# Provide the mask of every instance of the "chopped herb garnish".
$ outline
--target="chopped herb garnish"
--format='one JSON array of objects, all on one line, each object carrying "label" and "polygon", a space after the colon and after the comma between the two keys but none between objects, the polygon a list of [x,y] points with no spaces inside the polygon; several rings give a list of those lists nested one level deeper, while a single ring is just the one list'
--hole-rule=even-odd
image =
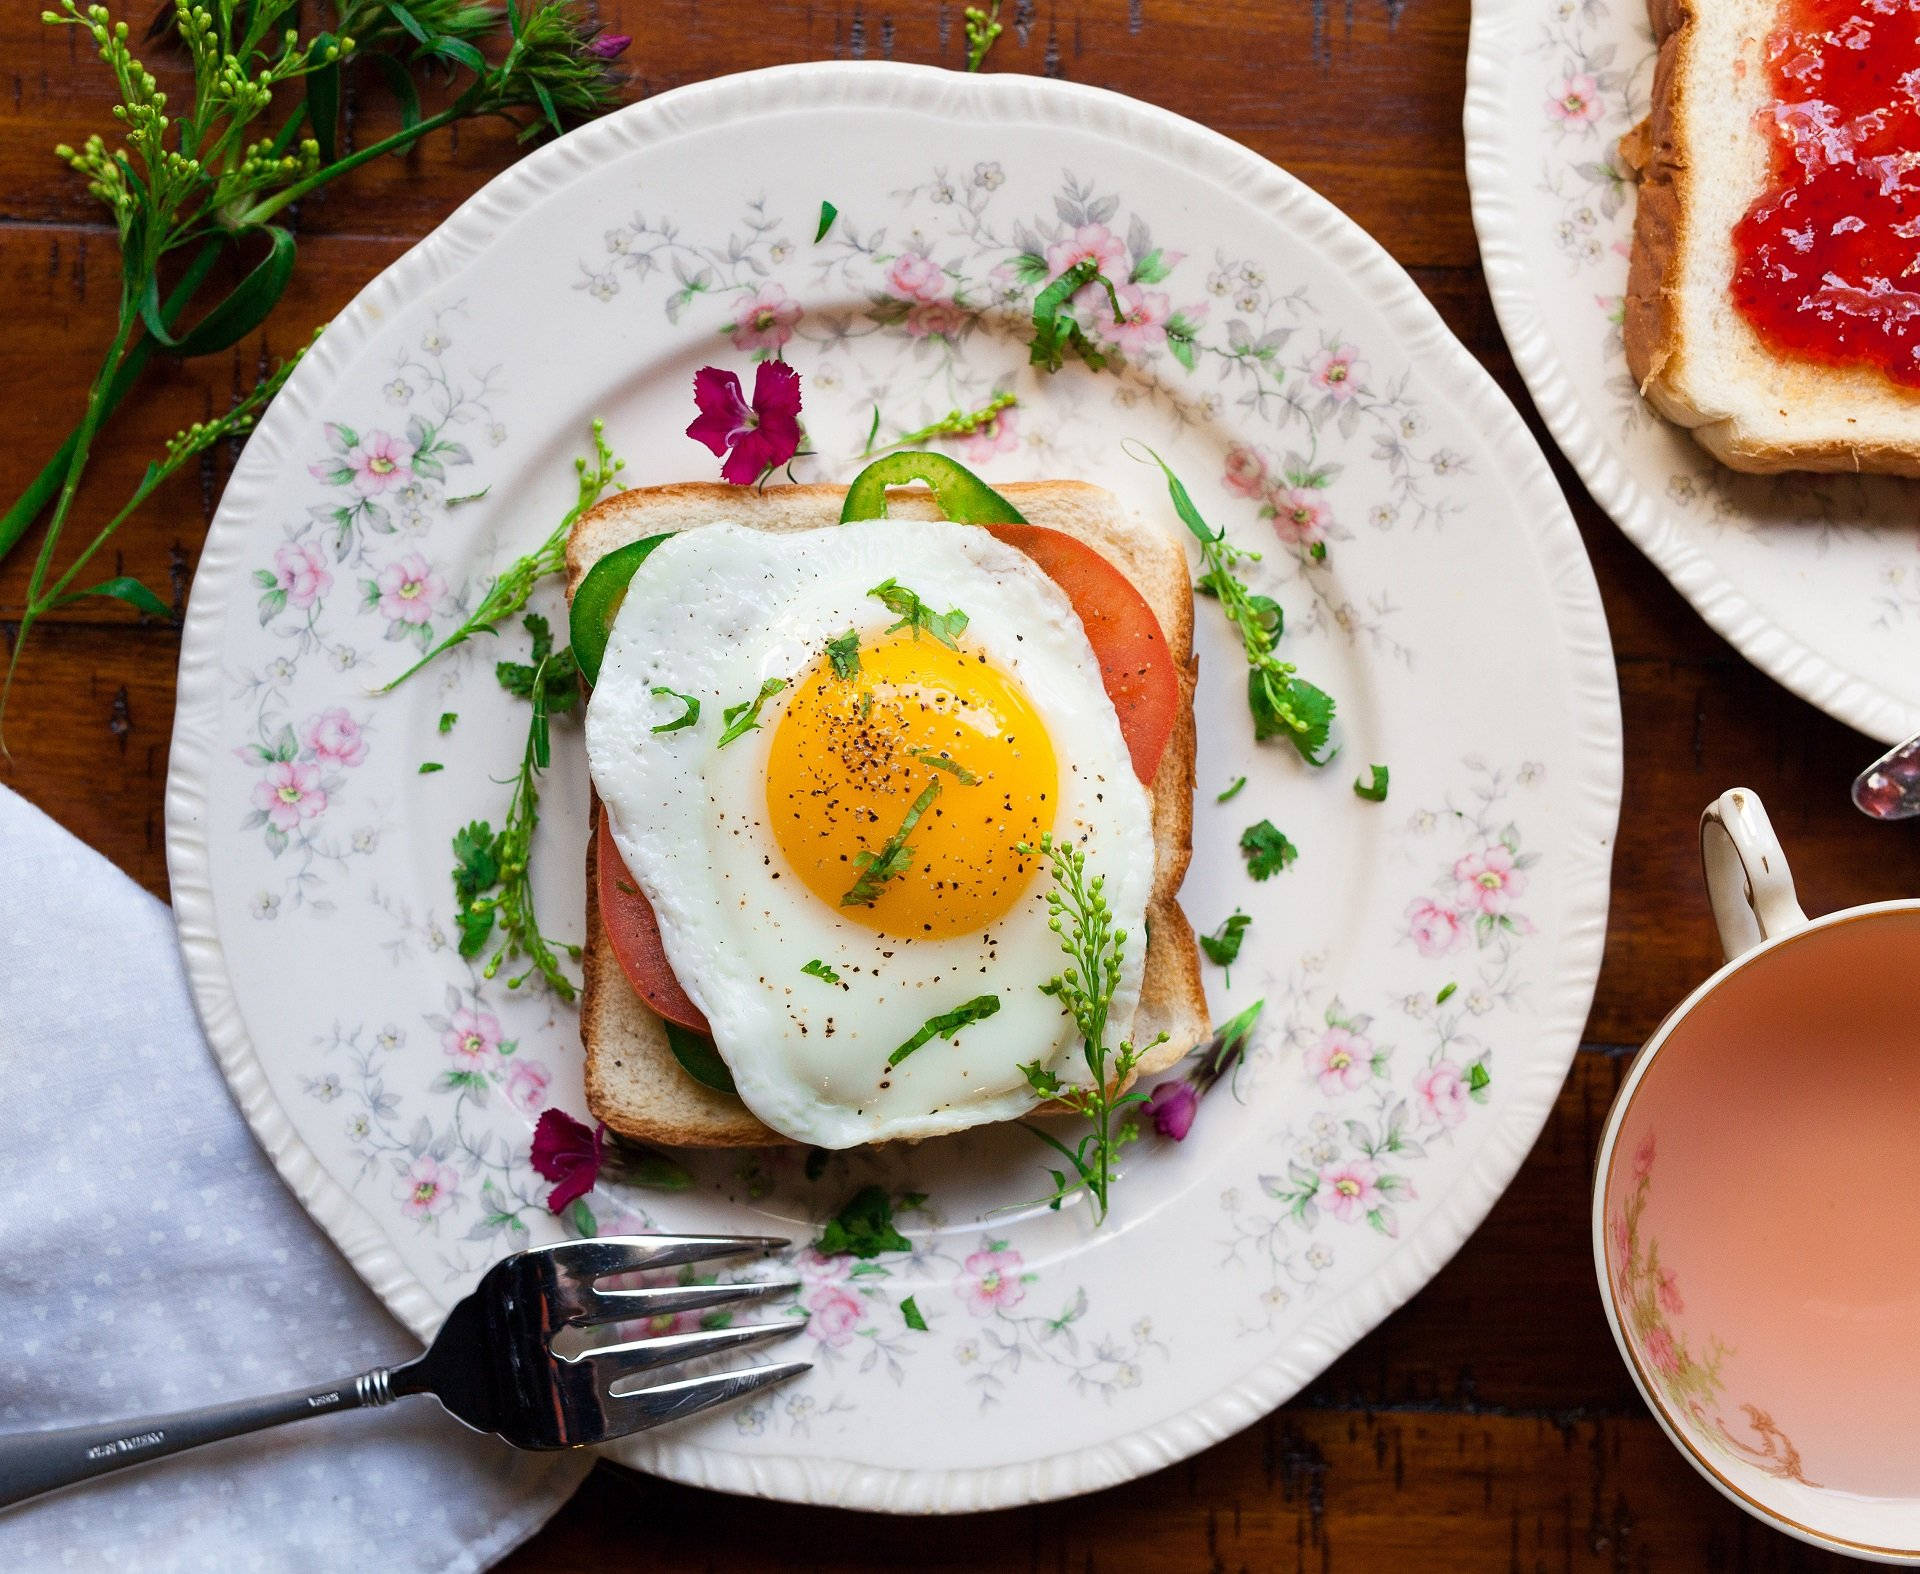
[{"label": "chopped herb garnish", "polygon": [[928,1332],[928,1325],[918,1307],[914,1295],[909,1295],[900,1302],[900,1311],[907,1328],[917,1331]]},{"label": "chopped herb garnish", "polygon": [[440,716],[438,722],[438,732],[443,735],[450,733],[459,718],[456,712],[446,712]]},{"label": "chopped herb garnish", "polygon": [[1251,877],[1257,881],[1263,881],[1292,864],[1298,856],[1298,849],[1267,819],[1244,830],[1239,841]]},{"label": "chopped herb garnish", "polygon": [[995,1015],[1000,1009],[999,996],[990,994],[976,997],[950,1011],[931,1017],[906,1041],[887,1058],[888,1067],[896,1067],[918,1049],[937,1037],[950,1039],[964,1027]]},{"label": "chopped herb garnish", "polygon": [[900,619],[884,631],[890,634],[904,628],[910,629],[915,640],[923,629],[942,643],[957,649],[957,640],[969,624],[968,616],[957,608],[940,615],[926,605],[917,594],[890,578],[868,591]]},{"label": "chopped herb garnish", "polygon": [[911,1242],[894,1227],[892,1206],[885,1190],[880,1185],[868,1185],[857,1192],[825,1226],[813,1246],[822,1255],[849,1255],[869,1260],[884,1251],[912,1251]]},{"label": "chopped herb garnish", "polygon": [[1468,1067],[1468,1086],[1470,1094],[1481,1095],[1490,1084],[1491,1078],[1483,1062],[1476,1061]]},{"label": "chopped herb garnish", "polygon": [[830,201],[822,201],[821,205],[814,243],[817,244],[825,238],[837,217],[839,209]]},{"label": "chopped herb garnish", "polygon": [[941,791],[941,783],[936,779],[929,782],[909,808],[899,828],[884,842],[878,854],[862,849],[854,854],[860,873],[854,884],[840,899],[840,906],[872,905],[886,882],[908,871],[912,866],[912,853],[906,839]]},{"label": "chopped herb garnish", "polygon": [[1071,310],[1072,299],[1085,285],[1098,284],[1106,291],[1115,320],[1125,317],[1112,281],[1101,272],[1099,259],[1090,255],[1073,264],[1037,294],[1032,311],[1033,338],[1030,342],[1030,363],[1052,372],[1060,370],[1070,349],[1091,369],[1098,372],[1107,366],[1110,356],[1095,345]]},{"label": "chopped herb garnish", "polygon": [[1236,911],[1212,934],[1199,936],[1199,943],[1206,956],[1217,965],[1227,970],[1238,959],[1245,933],[1252,921],[1249,915]]},{"label": "chopped herb garnish", "polygon": [[787,687],[786,680],[771,678],[764,681],[754,698],[723,709],[723,721],[727,724],[715,747],[724,746],[758,727],[761,708],[769,698]]},{"label": "chopped herb garnish", "polygon": [[523,623],[534,640],[530,664],[499,662],[495,667],[497,680],[510,694],[529,700],[533,706],[532,740],[534,765],[543,770],[550,765],[549,713],[569,711],[579,701],[581,690],[579,672],[570,648],[554,654],[550,624],[542,615],[529,613]]},{"label": "chopped herb garnish", "polygon": [[1253,593],[1235,571],[1240,564],[1258,560],[1258,554],[1240,550],[1206,524],[1183,484],[1156,452],[1144,449],[1164,474],[1175,511],[1200,543],[1207,569],[1196,582],[1197,591],[1217,598],[1226,617],[1239,633],[1248,667],[1248,699],[1257,741],[1286,735],[1309,764],[1325,764],[1335,704],[1330,695],[1298,676],[1296,667],[1274,654],[1284,623],[1280,607],[1271,598]]},{"label": "chopped herb garnish", "polygon": [[701,710],[699,698],[678,692],[664,686],[653,686],[650,691],[653,697],[679,700],[685,708],[680,716],[650,729],[653,734],[666,734],[697,725]]},{"label": "chopped herb garnish", "polygon": [[1457,992],[1457,983],[1449,982],[1435,995],[1435,1006],[1442,1005]]},{"label": "chopped herb garnish", "polygon": [[920,762],[933,768],[947,772],[953,775],[964,785],[970,786],[979,784],[981,778],[946,755],[928,752],[915,755]]},{"label": "chopped herb garnish", "polygon": [[818,978],[830,984],[839,984],[841,976],[830,965],[819,959],[813,959],[803,965],[801,970],[803,974]]},{"label": "chopped herb garnish", "polygon": [[421,764],[418,769],[418,774],[425,775],[440,772],[445,768],[441,762],[428,761]]},{"label": "chopped herb garnish", "polygon": [[856,630],[849,628],[843,635],[828,642],[826,648],[836,677],[843,680],[853,677],[860,671],[859,648],[859,638]]},{"label": "chopped herb garnish", "polygon": [[1239,777],[1226,789],[1217,795],[1216,802],[1223,804],[1228,802],[1238,795],[1247,784],[1248,778],[1244,775]]},{"label": "chopped herb garnish", "polygon": [[1360,779],[1356,779],[1353,785],[1353,790],[1358,797],[1374,802],[1384,802],[1388,796],[1389,780],[1389,768],[1382,765],[1371,765],[1369,769],[1371,780],[1370,784],[1364,782]]},{"label": "chopped herb garnish", "polygon": [[446,505],[449,509],[482,500],[487,497],[491,489],[490,485],[473,492],[447,498]]}]

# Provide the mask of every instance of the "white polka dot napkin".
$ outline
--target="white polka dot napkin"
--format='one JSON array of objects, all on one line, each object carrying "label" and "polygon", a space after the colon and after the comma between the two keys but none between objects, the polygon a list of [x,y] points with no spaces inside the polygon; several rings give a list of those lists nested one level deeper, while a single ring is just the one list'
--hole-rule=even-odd
[{"label": "white polka dot napkin", "polygon": [[[0,1131],[0,1430],[28,1430],[150,1414],[321,1382],[406,1358],[418,1350],[286,1192],[233,1106],[195,1019],[166,908],[24,801],[0,786],[0,1072],[8,1093]],[[315,1419],[175,1456],[0,1513],[0,1570],[308,1570],[388,1573],[484,1569],[532,1533],[570,1496],[592,1463],[586,1454],[524,1454],[462,1428],[429,1399],[410,1398],[385,1409]]]}]

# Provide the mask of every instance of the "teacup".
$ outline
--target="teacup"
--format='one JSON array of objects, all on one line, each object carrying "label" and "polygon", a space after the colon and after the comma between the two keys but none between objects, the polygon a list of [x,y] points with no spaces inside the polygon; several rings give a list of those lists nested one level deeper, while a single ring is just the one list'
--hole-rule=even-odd
[{"label": "teacup", "polygon": [[1750,790],[1733,789],[1706,810],[1700,829],[1707,887],[1727,962],[1664,1020],[1637,1058],[1610,1113],[1598,1157],[1592,1225],[1596,1266],[1614,1335],[1651,1410],[1695,1467],[1741,1506],[1808,1542],[1883,1562],[1920,1563],[1920,900],[1882,902],[1808,920],[1762,804]]}]

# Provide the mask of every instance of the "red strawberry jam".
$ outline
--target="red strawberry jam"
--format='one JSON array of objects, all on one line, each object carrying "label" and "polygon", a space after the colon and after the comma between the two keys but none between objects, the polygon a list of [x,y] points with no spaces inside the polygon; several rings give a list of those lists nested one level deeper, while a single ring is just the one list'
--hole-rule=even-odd
[{"label": "red strawberry jam", "polygon": [[1770,184],[1735,227],[1732,293],[1738,309],[1765,342],[1780,351],[1829,365],[1874,367],[1896,382],[1920,388],[1920,0],[1782,0],[1780,27],[1765,41],[1774,102],[1766,121],[1772,147]]}]

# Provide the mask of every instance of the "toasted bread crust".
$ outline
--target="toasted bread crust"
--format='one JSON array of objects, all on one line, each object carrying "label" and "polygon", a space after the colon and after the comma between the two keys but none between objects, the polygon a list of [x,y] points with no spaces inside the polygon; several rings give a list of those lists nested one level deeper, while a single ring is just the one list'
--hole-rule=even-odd
[{"label": "toasted bread crust", "polygon": [[[1149,790],[1155,843],[1154,877],[1147,904],[1147,950],[1132,1038],[1143,1043],[1166,1031],[1169,1041],[1142,1058],[1135,1075],[1150,1075],[1174,1063],[1205,1037],[1209,1023],[1196,937],[1176,898],[1191,858],[1196,733],[1192,703],[1197,674],[1190,579],[1181,547],[1151,527],[1101,530],[1096,524],[1074,531],[1128,574],[1152,602],[1180,678],[1182,707]],[[637,995],[613,956],[598,911],[594,837],[589,837],[581,1020],[589,1111],[623,1137],[665,1146],[711,1148],[783,1145],[792,1141],[758,1121],[738,1100],[695,1083],[674,1061],[660,1020]],[[609,497],[577,522],[567,545],[568,595],[605,551],[648,533],[645,521],[740,512],[742,493],[723,484],[681,483]],[[1117,513],[1111,494],[1086,482],[1007,483],[997,488],[1038,523],[1065,523],[1048,516],[1085,510],[1095,522]],[[838,515],[845,487],[811,485],[780,488],[766,495],[781,505],[781,515],[751,521],[771,529],[815,528]],[[900,513],[939,518],[919,490],[892,494]]]}]

